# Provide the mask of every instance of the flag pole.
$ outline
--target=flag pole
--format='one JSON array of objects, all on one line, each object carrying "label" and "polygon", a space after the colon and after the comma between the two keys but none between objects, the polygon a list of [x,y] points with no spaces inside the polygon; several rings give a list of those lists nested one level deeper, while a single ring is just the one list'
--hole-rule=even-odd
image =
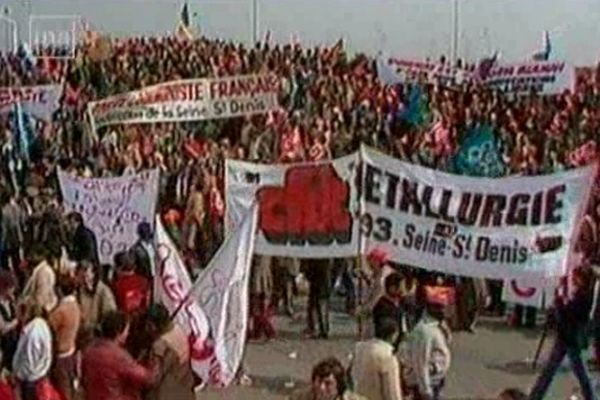
[{"label": "flag pole", "polygon": [[453,68],[456,64],[458,52],[458,41],[459,7],[458,0],[452,0],[452,32],[451,55],[451,65]]}]

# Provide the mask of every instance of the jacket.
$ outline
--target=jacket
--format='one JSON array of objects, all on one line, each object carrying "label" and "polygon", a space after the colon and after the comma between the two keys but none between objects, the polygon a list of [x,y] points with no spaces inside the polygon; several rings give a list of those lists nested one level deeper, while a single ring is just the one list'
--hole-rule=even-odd
[{"label": "jacket", "polygon": [[82,225],[76,229],[72,242],[70,255],[72,260],[79,262],[86,260],[92,261],[96,264],[99,264],[97,241],[94,232]]},{"label": "jacket", "polygon": [[434,387],[442,383],[446,376],[450,366],[451,361],[451,357],[447,339],[444,332],[440,326],[440,322],[425,313],[421,320],[407,337],[406,341],[401,345],[400,356],[404,371],[403,375],[407,386],[415,386],[422,396],[432,396],[434,392]]},{"label": "jacket", "polygon": [[29,301],[42,307],[45,311],[49,312],[58,304],[58,299],[55,292],[56,278],[56,274],[50,265],[45,260],[35,267],[23,290],[22,297],[27,301]]},{"label": "jacket", "polygon": [[84,351],[82,361],[82,382],[86,400],[140,400],[142,390],[153,385],[156,378],[155,372],[139,364],[131,357],[127,351],[111,341],[104,339],[99,339],[93,343]]},{"label": "jacket", "polygon": [[90,291],[82,287],[78,292],[77,296],[81,311],[82,323],[82,327],[87,330],[94,328],[101,320],[104,315],[112,311],[116,311],[117,307],[114,295],[111,289],[103,282],[99,281],[96,285],[94,291]]},{"label": "jacket", "polygon": [[139,240],[131,249],[133,254],[136,267],[136,272],[141,275],[150,280],[153,279],[154,274],[156,273],[153,260],[154,254],[150,255],[144,244]]},{"label": "jacket", "polygon": [[591,320],[590,315],[592,310],[593,292],[589,291],[577,290],[572,299],[564,304],[558,297],[555,312],[557,323],[557,338],[570,347],[575,347],[582,350],[588,347],[589,337],[589,329],[591,325]]},{"label": "jacket", "polygon": [[354,383],[354,389],[356,393],[370,400],[401,400],[402,396],[400,380],[400,370],[398,361],[393,352],[393,346],[385,341],[378,339],[372,339],[365,342],[360,342],[356,344],[351,371],[352,379]]}]

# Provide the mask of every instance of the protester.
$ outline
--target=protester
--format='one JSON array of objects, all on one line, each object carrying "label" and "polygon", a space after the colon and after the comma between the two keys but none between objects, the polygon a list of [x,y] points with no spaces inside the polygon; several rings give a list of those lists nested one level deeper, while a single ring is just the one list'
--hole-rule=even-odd
[{"label": "protester", "polygon": [[149,319],[155,330],[156,338],[152,346],[149,358],[152,365],[156,365],[159,371],[156,379],[156,383],[146,396],[146,400],[168,400],[173,398],[173,393],[179,393],[178,400],[194,399],[193,391],[194,379],[190,366],[190,350],[187,336],[179,326],[171,321],[168,311],[163,306],[154,306],[148,311]]},{"label": "protester", "polygon": [[327,358],[315,365],[312,371],[311,378],[311,384],[310,388],[299,391],[291,396],[290,400],[367,400],[356,394],[352,393],[348,387],[346,377],[346,372],[340,361],[335,358]]},{"label": "protester", "polygon": [[84,261],[79,264],[77,271],[78,284],[77,297],[81,310],[82,321],[81,328],[82,332],[89,334],[93,333],[105,315],[116,310],[117,306],[113,292],[107,284],[101,280],[101,276],[99,266],[89,261]]},{"label": "protester", "polygon": [[156,273],[156,264],[155,266],[156,250],[153,241],[153,234],[151,225],[147,222],[143,222],[138,225],[138,240],[130,251],[134,255],[136,269],[136,273],[144,277],[151,282]]},{"label": "protester", "polygon": [[39,306],[47,313],[51,311],[57,304],[58,300],[56,294],[56,272],[51,266],[47,249],[41,245],[37,244],[31,251],[31,255],[30,260],[35,267],[32,272],[22,292],[22,296],[26,301]]},{"label": "protester", "polygon": [[593,400],[597,398],[585,364],[582,359],[581,354],[589,345],[590,314],[593,300],[593,281],[591,269],[580,267],[573,272],[573,284],[575,288],[572,299],[556,296],[555,314],[556,322],[556,338],[548,360],[529,395],[529,400],[540,400],[544,398],[557,371],[566,355],[569,359],[572,369],[580,384],[584,400]]},{"label": "protester", "polygon": [[52,334],[47,322],[43,317],[45,313],[43,308],[38,304],[34,303],[25,304],[21,322],[25,325],[20,335],[13,361],[13,369],[14,377],[18,380],[20,396],[24,400],[47,400],[47,397],[42,397],[41,393],[45,390],[44,387],[49,385],[48,380],[48,374],[52,365],[53,355],[53,339]]},{"label": "protester", "polygon": [[[329,335],[329,302],[331,287],[331,260],[327,259],[310,259],[306,260],[302,260],[303,271],[309,283],[309,289],[307,311],[307,327],[304,333],[307,337],[314,338],[327,339]],[[318,334],[315,329],[318,323]]]},{"label": "protester", "polygon": [[25,216],[18,204],[18,196],[15,194],[11,196],[5,192],[2,202],[0,229],[0,242],[3,246],[0,261],[1,267],[5,269],[15,271],[17,274],[21,264],[24,241],[24,232]]},{"label": "protester", "polygon": [[82,378],[83,391],[87,400],[142,400],[141,394],[143,390],[152,387],[156,381],[157,371],[156,367],[148,368],[136,362],[123,347],[129,334],[129,318],[123,312],[110,312],[104,316],[100,326],[101,336],[84,351],[82,361]]},{"label": "protester", "polygon": [[119,253],[115,256],[115,262],[117,266],[117,275],[113,283],[114,293],[119,310],[131,315],[140,315],[146,311],[150,304],[151,298],[151,284],[149,280],[136,272],[136,268],[134,258],[130,251]]},{"label": "protester", "polygon": [[16,285],[16,281],[13,275],[8,271],[2,270],[0,273],[0,348],[2,356],[2,362],[0,369],[6,369],[12,372],[12,364],[18,341],[19,335],[18,329],[19,323],[16,312],[15,293]]},{"label": "protester", "polygon": [[58,281],[58,288],[62,296],[56,308],[51,311],[48,318],[48,322],[53,333],[54,339],[54,351],[55,355],[52,375],[52,379],[56,387],[62,394],[66,400],[75,399],[75,383],[77,366],[76,355],[76,340],[78,336],[81,320],[81,311],[75,295],[76,287],[76,283],[74,277],[67,275],[61,275]]},{"label": "protester", "polygon": [[68,216],[68,220],[71,227],[72,235],[72,239],[70,247],[70,255],[72,260],[78,262],[86,260],[98,264],[99,262],[98,247],[95,235],[92,230],[91,230],[84,225],[82,214],[74,212]]},{"label": "protester", "polygon": [[405,311],[403,307],[401,287],[403,280],[403,276],[395,272],[385,277],[385,295],[381,297],[373,309],[374,332],[378,332],[378,326],[383,320],[392,319],[397,321],[398,327],[398,336],[397,340],[394,344],[394,348],[396,349],[403,337],[408,333],[408,329]]},{"label": "protester", "polygon": [[375,337],[365,342],[356,343],[351,370],[355,391],[366,398],[372,400],[402,400],[402,394],[400,376],[400,369],[397,358],[394,354],[394,346],[397,341],[399,333],[397,317],[382,317],[375,327]]},{"label": "protester", "polygon": [[253,340],[261,339],[263,336],[268,340],[274,338],[276,334],[275,329],[271,321],[271,309],[268,304],[273,288],[273,281],[271,273],[271,269],[272,257],[264,256],[254,256],[251,267],[250,288],[250,299],[251,321],[248,337]]},{"label": "protester", "polygon": [[445,314],[445,309],[450,302],[449,290],[445,288],[427,286],[423,290],[425,301],[427,305],[426,310],[420,321],[408,336],[405,342],[401,344],[400,357],[403,368],[403,375],[407,389],[412,393],[415,399],[438,400],[445,383],[445,379],[450,367],[451,357],[449,347],[450,335],[449,328],[444,324]]}]

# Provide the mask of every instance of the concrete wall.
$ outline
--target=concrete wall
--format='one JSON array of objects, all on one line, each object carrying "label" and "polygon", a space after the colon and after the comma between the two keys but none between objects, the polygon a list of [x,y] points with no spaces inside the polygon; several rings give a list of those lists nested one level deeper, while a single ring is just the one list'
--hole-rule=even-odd
[{"label": "concrete wall", "polygon": [[[398,55],[419,57],[449,54],[452,25],[452,0],[256,0],[258,5],[258,30],[261,36],[270,28],[274,40],[288,41],[292,34],[297,34],[304,43],[332,43],[343,35],[352,49],[374,53],[380,49]],[[459,55],[468,58],[478,58],[491,48],[500,50],[505,60],[516,60],[525,58],[540,45],[543,29],[550,29],[556,58],[567,58],[579,65],[596,63],[600,48],[600,0],[458,0],[460,4],[460,16]],[[10,17],[18,22],[20,37],[27,38],[28,15],[81,15],[98,29],[116,35],[149,34],[162,34],[174,28],[181,4],[181,0],[0,0],[0,9],[7,5],[11,12]],[[204,34],[248,42],[252,36],[252,0],[189,0],[190,10],[199,14],[194,22],[200,24]],[[0,25],[0,45],[6,45],[6,23]]]}]

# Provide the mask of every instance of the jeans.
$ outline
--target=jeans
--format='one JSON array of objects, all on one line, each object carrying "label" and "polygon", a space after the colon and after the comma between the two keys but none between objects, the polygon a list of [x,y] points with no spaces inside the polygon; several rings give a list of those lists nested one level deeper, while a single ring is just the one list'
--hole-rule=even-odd
[{"label": "jeans", "polygon": [[569,358],[572,370],[579,382],[584,400],[597,400],[586,366],[581,357],[581,350],[575,347],[567,346],[562,340],[556,340],[548,360],[544,368],[528,398],[530,400],[542,400],[547,392],[553,379],[565,356]]}]

